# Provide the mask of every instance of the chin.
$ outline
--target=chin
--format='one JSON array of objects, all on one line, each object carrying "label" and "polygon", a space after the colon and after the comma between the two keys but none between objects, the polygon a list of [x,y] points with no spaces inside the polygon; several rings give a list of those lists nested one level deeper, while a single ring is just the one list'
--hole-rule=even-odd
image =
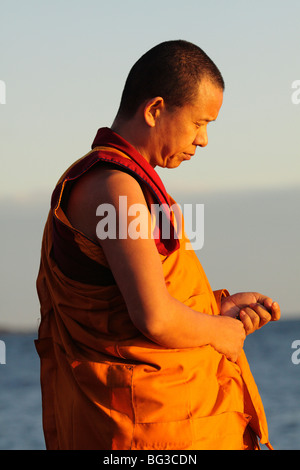
[{"label": "chin", "polygon": [[165,168],[173,169],[179,167],[183,160],[182,158],[175,158],[167,161],[165,165]]},{"label": "chin", "polygon": [[179,163],[174,163],[170,165],[167,166],[167,168],[172,169],[178,168],[182,162],[177,162]]}]

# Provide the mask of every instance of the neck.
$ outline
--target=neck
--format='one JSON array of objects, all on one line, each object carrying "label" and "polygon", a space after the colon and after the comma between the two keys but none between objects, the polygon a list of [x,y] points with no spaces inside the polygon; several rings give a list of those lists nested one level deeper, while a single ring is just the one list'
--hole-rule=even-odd
[{"label": "neck", "polygon": [[148,141],[147,130],[135,117],[131,119],[127,120],[121,119],[116,117],[111,127],[114,132],[118,134],[133,146],[148,162],[151,166],[156,167],[152,164],[150,155],[148,150],[147,141]]}]

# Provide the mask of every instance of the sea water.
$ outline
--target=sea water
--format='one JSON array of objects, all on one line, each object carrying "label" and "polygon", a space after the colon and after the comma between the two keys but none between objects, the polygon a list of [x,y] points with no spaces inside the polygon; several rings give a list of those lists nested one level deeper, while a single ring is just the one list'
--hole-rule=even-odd
[{"label": "sea water", "polygon": [[[300,450],[300,364],[294,363],[291,357],[295,351],[292,347],[293,342],[300,339],[300,320],[286,320],[275,323],[271,323],[246,338],[245,348],[249,363],[260,392],[268,419],[270,440],[275,449],[280,450],[289,449]],[[6,347],[5,364],[0,364],[0,450],[40,450],[45,449],[42,427],[41,406],[41,398],[39,378],[39,360],[34,345],[35,333],[26,334],[0,334],[0,340],[4,342]]]}]

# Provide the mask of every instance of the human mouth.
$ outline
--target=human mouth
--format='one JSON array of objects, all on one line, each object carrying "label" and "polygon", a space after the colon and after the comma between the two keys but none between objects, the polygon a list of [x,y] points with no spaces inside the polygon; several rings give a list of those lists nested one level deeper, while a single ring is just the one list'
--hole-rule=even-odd
[{"label": "human mouth", "polygon": [[190,160],[191,158],[194,154],[192,154],[184,153],[184,160]]}]

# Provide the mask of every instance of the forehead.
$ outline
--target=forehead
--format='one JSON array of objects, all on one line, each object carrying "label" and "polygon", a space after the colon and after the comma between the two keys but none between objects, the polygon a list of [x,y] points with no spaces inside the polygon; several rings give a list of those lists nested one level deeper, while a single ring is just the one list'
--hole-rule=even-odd
[{"label": "forehead", "polygon": [[216,118],[222,105],[223,99],[223,90],[218,86],[209,80],[203,80],[198,86],[198,90],[196,96],[194,100],[190,105],[193,112],[201,114],[208,114],[211,121]]}]

